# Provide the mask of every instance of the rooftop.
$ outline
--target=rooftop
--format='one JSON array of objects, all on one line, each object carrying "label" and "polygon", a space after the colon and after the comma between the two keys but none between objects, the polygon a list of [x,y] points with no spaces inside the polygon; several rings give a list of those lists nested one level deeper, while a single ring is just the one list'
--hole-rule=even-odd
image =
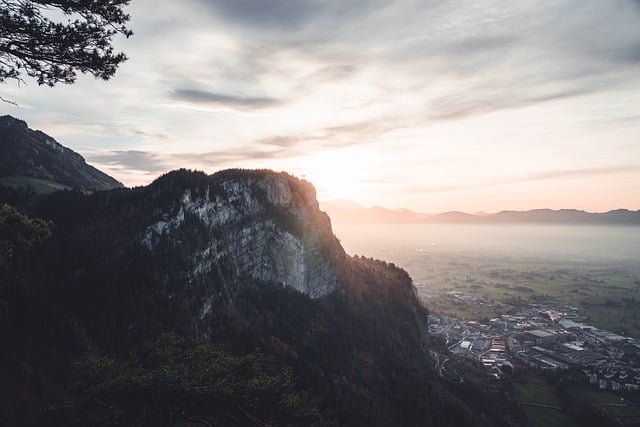
[{"label": "rooftop", "polygon": [[530,334],[539,338],[543,338],[547,337],[554,336],[554,334],[541,330],[538,329],[534,330],[526,331]]}]

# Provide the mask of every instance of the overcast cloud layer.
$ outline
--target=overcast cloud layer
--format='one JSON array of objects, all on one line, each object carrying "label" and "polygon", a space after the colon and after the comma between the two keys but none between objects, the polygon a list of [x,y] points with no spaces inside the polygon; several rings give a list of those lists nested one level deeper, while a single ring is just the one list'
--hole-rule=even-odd
[{"label": "overcast cloud layer", "polygon": [[269,167],[306,177],[317,185],[320,198],[347,197],[361,202],[426,211],[573,208],[601,211],[622,207],[640,210],[640,1],[560,0],[552,2],[526,1],[468,1],[290,0],[185,0],[181,2],[131,0],[133,38],[116,42],[131,57],[108,84],[83,76],[74,86],[39,87],[32,81],[19,88],[11,81],[0,87],[1,96],[17,101],[19,108],[2,103],[0,113],[19,117],[83,154],[87,160],[130,185],[146,184],[159,174],[181,166],[211,171],[229,167]]}]

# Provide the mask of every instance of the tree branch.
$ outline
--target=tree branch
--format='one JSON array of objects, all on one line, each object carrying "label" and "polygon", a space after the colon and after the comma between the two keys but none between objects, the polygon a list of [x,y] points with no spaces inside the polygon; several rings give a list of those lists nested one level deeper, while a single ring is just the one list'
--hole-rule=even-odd
[{"label": "tree branch", "polygon": [[19,107],[19,106],[16,102],[3,98],[5,97],[0,96],[0,101],[10,104],[15,105],[13,106]]},{"label": "tree branch", "polygon": [[[128,59],[123,53],[115,53],[111,44],[113,35],[121,34],[128,38],[133,33],[125,26],[131,17],[122,10],[131,0],[111,0],[107,2],[101,2],[94,0],[0,0],[0,65],[0,83],[8,78],[19,79],[22,73],[35,78],[39,84],[54,85],[58,83],[73,83],[76,78],[76,72],[89,73],[106,81],[114,75],[119,65]],[[55,9],[72,18],[66,21],[60,22],[50,20],[45,11]]]}]

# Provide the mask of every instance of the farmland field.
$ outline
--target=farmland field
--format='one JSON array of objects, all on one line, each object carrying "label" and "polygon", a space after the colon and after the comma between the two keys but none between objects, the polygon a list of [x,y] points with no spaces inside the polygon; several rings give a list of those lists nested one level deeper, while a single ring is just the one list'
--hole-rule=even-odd
[{"label": "farmland field", "polygon": [[579,427],[581,424],[559,408],[562,406],[560,400],[554,391],[552,386],[546,383],[544,379],[532,373],[530,373],[514,379],[515,397],[527,416],[528,422],[528,427]]}]

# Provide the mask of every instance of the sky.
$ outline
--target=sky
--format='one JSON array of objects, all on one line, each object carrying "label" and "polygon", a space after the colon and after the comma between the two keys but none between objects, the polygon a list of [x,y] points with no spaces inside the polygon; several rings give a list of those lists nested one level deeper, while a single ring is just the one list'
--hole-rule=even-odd
[{"label": "sky", "polygon": [[132,0],[130,6],[132,38],[115,38],[114,45],[130,57],[108,83],[81,75],[75,84],[41,88],[32,79],[19,86],[11,80],[0,86],[0,94],[20,105],[0,103],[0,113],[18,117],[83,155],[88,162],[130,186],[145,185],[166,171],[182,167],[212,172],[233,167],[284,170],[315,183],[319,199],[347,198],[368,206],[378,205],[424,212],[521,210],[539,208],[574,208],[599,212],[619,208],[640,209],[640,0],[473,1],[439,0],[184,0],[180,1]]}]

